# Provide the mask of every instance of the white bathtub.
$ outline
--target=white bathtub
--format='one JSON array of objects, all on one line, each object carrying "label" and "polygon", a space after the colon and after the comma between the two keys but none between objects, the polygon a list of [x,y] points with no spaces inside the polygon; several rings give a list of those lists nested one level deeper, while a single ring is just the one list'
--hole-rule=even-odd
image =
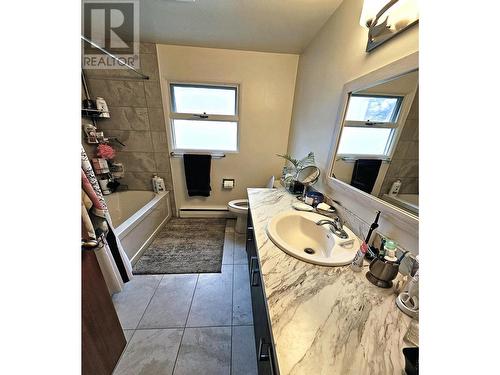
[{"label": "white bathtub", "polygon": [[169,219],[171,215],[169,192],[165,192],[157,194],[149,191],[124,191],[105,196],[105,199],[115,228],[116,234],[120,240],[123,247],[132,264],[136,262],[150,243],[151,243],[157,233]]}]

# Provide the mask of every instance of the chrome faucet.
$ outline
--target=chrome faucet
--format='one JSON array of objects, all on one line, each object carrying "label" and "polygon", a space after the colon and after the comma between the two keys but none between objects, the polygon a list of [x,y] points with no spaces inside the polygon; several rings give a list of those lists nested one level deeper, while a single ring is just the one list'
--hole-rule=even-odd
[{"label": "chrome faucet", "polygon": [[331,220],[325,219],[317,221],[315,225],[324,225],[328,224],[330,227],[330,229],[334,234],[343,239],[347,239],[348,238],[348,234],[343,230],[343,221],[338,216]]},{"label": "chrome faucet", "polygon": [[332,225],[335,229],[340,231],[341,230],[343,229],[343,224],[341,219],[337,216],[338,217],[332,218],[335,220],[322,219],[315,223],[318,225],[323,225],[328,224]]}]

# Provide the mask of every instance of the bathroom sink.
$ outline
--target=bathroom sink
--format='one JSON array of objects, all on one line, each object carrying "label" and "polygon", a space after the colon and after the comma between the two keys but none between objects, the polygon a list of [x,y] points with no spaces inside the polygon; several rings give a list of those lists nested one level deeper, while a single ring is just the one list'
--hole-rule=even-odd
[{"label": "bathroom sink", "polygon": [[270,220],[267,227],[267,234],[274,244],[286,253],[304,261],[315,264],[329,266],[343,266],[351,263],[356,253],[360,246],[360,241],[348,227],[343,228],[348,235],[348,239],[342,239],[331,232],[328,225],[320,226],[315,223],[328,218],[317,213],[297,211],[293,210],[284,212],[277,215]]}]

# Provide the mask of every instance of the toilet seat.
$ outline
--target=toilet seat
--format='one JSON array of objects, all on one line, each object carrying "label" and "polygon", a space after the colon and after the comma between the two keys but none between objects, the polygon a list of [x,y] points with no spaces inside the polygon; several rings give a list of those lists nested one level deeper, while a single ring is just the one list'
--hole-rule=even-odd
[{"label": "toilet seat", "polygon": [[237,212],[246,213],[248,210],[248,199],[239,199],[237,200],[229,201],[228,206],[231,212],[233,210]]}]

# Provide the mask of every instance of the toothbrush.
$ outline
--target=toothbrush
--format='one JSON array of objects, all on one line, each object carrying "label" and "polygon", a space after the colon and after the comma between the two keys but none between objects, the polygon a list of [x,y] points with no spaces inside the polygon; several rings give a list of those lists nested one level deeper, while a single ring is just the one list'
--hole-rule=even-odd
[{"label": "toothbrush", "polygon": [[379,218],[381,213],[381,211],[377,211],[377,214],[375,220],[371,225],[369,231],[365,240],[365,243],[368,244],[373,231],[374,230],[379,227],[378,222]]}]

